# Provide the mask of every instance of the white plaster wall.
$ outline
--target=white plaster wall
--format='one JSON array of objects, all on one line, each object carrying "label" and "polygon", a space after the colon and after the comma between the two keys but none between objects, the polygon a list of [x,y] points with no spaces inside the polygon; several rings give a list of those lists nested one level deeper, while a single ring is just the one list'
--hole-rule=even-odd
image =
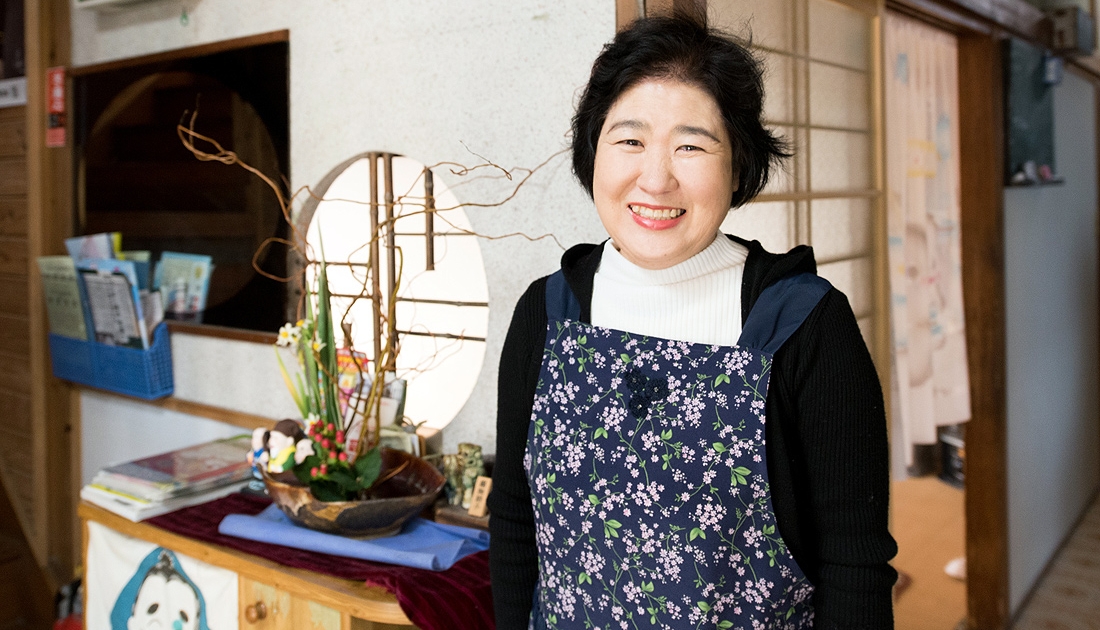
[{"label": "white plaster wall", "polygon": [[95,422],[83,423],[81,434],[83,456],[81,464],[82,483],[87,484],[101,467],[216,439],[247,433],[246,429],[155,407],[140,402],[85,389],[81,397],[82,412],[85,418],[94,418]]},{"label": "white plaster wall", "polygon": [[[369,0],[155,0],[108,12],[73,9],[73,64],[80,66],[284,29],[290,30],[290,87],[291,181],[294,188],[315,183],[340,162],[365,150],[386,150],[407,155],[427,164],[448,161],[471,165],[481,162],[474,152],[506,167],[534,167],[564,148],[577,90],[585,84],[592,60],[614,32],[614,2],[583,0]],[[277,418],[294,413],[270,347],[177,334],[173,340],[177,397]],[[553,240],[506,239],[481,241],[489,289],[489,338],[484,365],[472,398],[444,433],[448,449],[461,440],[478,442],[494,450],[495,369],[514,303],[531,280],[555,269],[562,250]],[[604,238],[591,204],[572,177],[566,154],[553,159],[505,207],[467,210],[475,230],[488,235],[554,233],[563,245]],[[163,416],[156,408],[86,393],[82,415],[85,436],[126,434],[134,453],[155,442],[160,450],[190,443],[209,421],[175,413],[168,423],[125,421],[125,432],[118,419]],[[463,202],[497,201],[507,196],[511,184],[500,178],[467,182],[437,169]],[[85,441],[86,466],[94,443]]]},{"label": "white plaster wall", "polygon": [[1096,386],[1100,367],[1098,344],[1096,103],[1094,89],[1087,81],[1069,73],[1054,92],[1056,169],[1067,179],[1065,185],[1005,190],[1007,373],[1007,451],[1010,609],[1015,612],[1100,485],[1100,406]]}]

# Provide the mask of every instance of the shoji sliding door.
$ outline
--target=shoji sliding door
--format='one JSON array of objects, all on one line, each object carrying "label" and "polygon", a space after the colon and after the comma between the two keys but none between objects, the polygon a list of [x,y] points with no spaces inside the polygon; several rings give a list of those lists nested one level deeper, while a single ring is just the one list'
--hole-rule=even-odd
[{"label": "shoji sliding door", "polygon": [[881,182],[878,154],[878,119],[876,105],[878,8],[875,2],[820,0],[708,0],[708,12],[711,24],[752,40],[752,46],[766,64],[766,121],[790,141],[796,153],[756,202],[732,212],[722,227],[725,231],[762,242],[769,251],[784,251],[798,244],[813,245],[821,274],[848,296],[879,369],[889,366],[888,323],[883,306],[882,241]]}]

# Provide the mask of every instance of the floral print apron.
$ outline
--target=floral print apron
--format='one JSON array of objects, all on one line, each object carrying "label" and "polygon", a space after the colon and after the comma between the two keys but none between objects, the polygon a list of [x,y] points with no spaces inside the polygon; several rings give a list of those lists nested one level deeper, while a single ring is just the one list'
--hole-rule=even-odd
[{"label": "floral print apron", "polygon": [[531,627],[552,629],[811,628],[813,588],[789,552],[777,528],[769,488],[765,442],[765,403],[773,355],[802,323],[830,286],[810,273],[784,278],[764,291],[751,312],[737,346],[730,347],[674,341],[592,326],[579,321],[579,306],[559,270],[547,283],[548,330],[524,459],[533,502],[540,577],[532,605]]}]

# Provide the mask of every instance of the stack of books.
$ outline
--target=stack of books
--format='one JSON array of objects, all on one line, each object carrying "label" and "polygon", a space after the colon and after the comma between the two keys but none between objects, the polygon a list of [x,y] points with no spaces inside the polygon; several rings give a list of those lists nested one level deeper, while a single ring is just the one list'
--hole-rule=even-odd
[{"label": "stack of books", "polygon": [[107,467],[99,471],[88,485],[83,486],[80,495],[82,499],[136,522],[176,510],[216,499],[240,490],[251,478],[251,467],[245,458],[252,445],[250,435],[236,437],[213,441]]}]

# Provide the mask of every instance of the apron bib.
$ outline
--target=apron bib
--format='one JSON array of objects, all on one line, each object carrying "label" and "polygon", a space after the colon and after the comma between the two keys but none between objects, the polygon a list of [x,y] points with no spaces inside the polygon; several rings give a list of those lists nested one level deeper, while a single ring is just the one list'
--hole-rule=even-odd
[{"label": "apron bib", "polygon": [[650,337],[580,323],[579,306],[559,270],[547,283],[548,329],[524,461],[532,496],[540,577],[534,593],[530,627],[537,629],[690,628],[746,629],[812,627],[812,587],[789,552],[777,528],[769,487],[765,441],[765,403],[773,355],[802,323],[830,286],[825,280],[806,274],[786,278],[764,290],[749,316],[737,346],[707,345]]}]

